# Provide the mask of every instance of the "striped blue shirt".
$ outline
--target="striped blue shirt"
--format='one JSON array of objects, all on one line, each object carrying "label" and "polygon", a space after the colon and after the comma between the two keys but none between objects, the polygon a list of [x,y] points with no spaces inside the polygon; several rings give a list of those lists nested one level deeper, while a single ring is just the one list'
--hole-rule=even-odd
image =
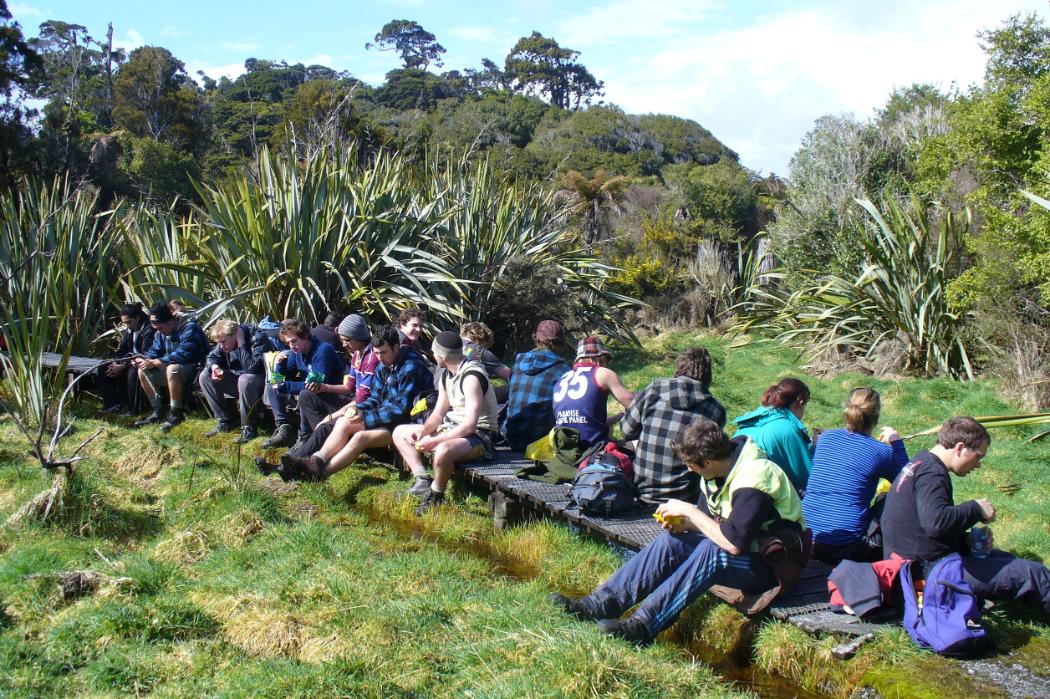
[{"label": "striped blue shirt", "polygon": [[880,478],[884,478],[892,482],[909,459],[902,440],[887,445],[870,436],[841,429],[834,429],[822,433],[817,441],[812,469],[803,501],[803,514],[808,527],[813,531],[815,541],[822,544],[840,546],[856,542],[866,534],[869,522],[869,508]]}]

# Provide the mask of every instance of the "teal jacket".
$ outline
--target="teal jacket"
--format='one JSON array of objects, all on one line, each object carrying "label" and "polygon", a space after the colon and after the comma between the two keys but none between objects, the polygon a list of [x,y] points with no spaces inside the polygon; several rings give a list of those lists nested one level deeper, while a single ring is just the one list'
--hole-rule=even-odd
[{"label": "teal jacket", "polygon": [[787,408],[761,407],[733,420],[738,428],[735,434],[749,437],[767,454],[768,458],[782,468],[796,489],[800,492],[805,490],[812,467],[812,453],[811,442],[804,424]]}]

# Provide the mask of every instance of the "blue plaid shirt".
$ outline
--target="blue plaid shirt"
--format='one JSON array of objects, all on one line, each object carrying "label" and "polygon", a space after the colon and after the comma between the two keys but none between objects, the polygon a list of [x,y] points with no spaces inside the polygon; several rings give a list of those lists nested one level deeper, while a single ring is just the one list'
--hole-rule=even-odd
[{"label": "blue plaid shirt", "polygon": [[421,355],[409,346],[402,346],[398,357],[390,368],[380,363],[372,380],[370,397],[356,406],[368,430],[380,427],[392,427],[409,421],[410,414],[414,401],[422,392],[433,390],[434,386],[432,373]]},{"label": "blue plaid shirt", "polygon": [[509,383],[509,392],[504,429],[510,447],[517,451],[523,451],[527,445],[550,432],[554,425],[553,394],[557,380],[571,368],[560,356],[548,349],[535,349],[517,356]]}]

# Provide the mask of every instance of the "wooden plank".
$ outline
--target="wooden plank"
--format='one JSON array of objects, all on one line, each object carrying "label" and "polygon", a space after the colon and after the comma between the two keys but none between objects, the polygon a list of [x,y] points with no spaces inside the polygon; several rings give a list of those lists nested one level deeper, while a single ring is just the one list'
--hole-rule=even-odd
[{"label": "wooden plank", "polygon": [[[66,370],[68,373],[81,374],[94,370],[97,366],[106,360],[94,358],[75,356],[71,355],[68,360]],[[49,368],[56,368],[60,365],[62,358],[61,354],[44,352],[42,355],[42,365]]]}]

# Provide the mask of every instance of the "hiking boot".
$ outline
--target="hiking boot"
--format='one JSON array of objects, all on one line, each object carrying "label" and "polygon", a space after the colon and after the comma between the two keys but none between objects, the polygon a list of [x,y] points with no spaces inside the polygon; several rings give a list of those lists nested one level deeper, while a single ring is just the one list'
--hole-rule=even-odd
[{"label": "hiking boot", "polygon": [[433,490],[429,489],[423,497],[421,502],[414,512],[416,516],[421,516],[426,512],[439,507],[444,504],[444,493],[440,493]]},{"label": "hiking boot", "polygon": [[295,430],[292,425],[286,424],[282,424],[277,426],[273,434],[265,441],[261,445],[263,449],[270,449],[290,446],[295,441]]},{"label": "hiking boot", "polygon": [[605,619],[598,621],[598,627],[605,633],[613,637],[622,639],[637,645],[648,645],[653,642],[654,636],[644,624],[632,616],[625,619]]},{"label": "hiking boot", "polygon": [[281,455],[280,460],[282,470],[289,475],[299,475],[310,480],[322,480],[324,468],[322,464],[312,457],[302,457],[294,456],[291,452],[287,452]]},{"label": "hiking boot", "polygon": [[204,437],[214,437],[222,433],[235,431],[237,427],[231,424],[219,421],[213,428],[204,434]]},{"label": "hiking boot", "polygon": [[154,424],[158,424],[163,422],[165,418],[165,414],[163,410],[158,409],[154,409],[147,417],[137,420],[133,423],[133,427],[138,428]]},{"label": "hiking boot", "polygon": [[295,443],[291,446],[290,451],[297,451],[301,449],[306,443],[310,436],[310,433],[299,432],[296,439]]},{"label": "hiking boot", "polygon": [[576,617],[582,620],[595,621],[602,619],[602,615],[591,607],[586,603],[587,597],[579,598],[571,598],[563,595],[557,592],[553,592],[547,597],[551,602],[562,609],[567,613]]},{"label": "hiking boot", "polygon": [[431,491],[432,478],[425,476],[417,476],[413,485],[407,490],[407,494],[422,499],[425,497],[427,493]]},{"label": "hiking boot", "polygon": [[255,457],[255,463],[260,473],[264,476],[268,476],[278,471],[279,467],[280,466],[267,462],[265,458],[261,456]]},{"label": "hiking boot", "polygon": [[169,432],[176,426],[184,422],[184,416],[182,412],[173,410],[167,418],[160,425],[160,430],[165,433]]},{"label": "hiking boot", "polygon": [[253,425],[246,425],[241,428],[241,434],[232,441],[236,444],[245,444],[251,441],[257,437],[257,428]]}]

